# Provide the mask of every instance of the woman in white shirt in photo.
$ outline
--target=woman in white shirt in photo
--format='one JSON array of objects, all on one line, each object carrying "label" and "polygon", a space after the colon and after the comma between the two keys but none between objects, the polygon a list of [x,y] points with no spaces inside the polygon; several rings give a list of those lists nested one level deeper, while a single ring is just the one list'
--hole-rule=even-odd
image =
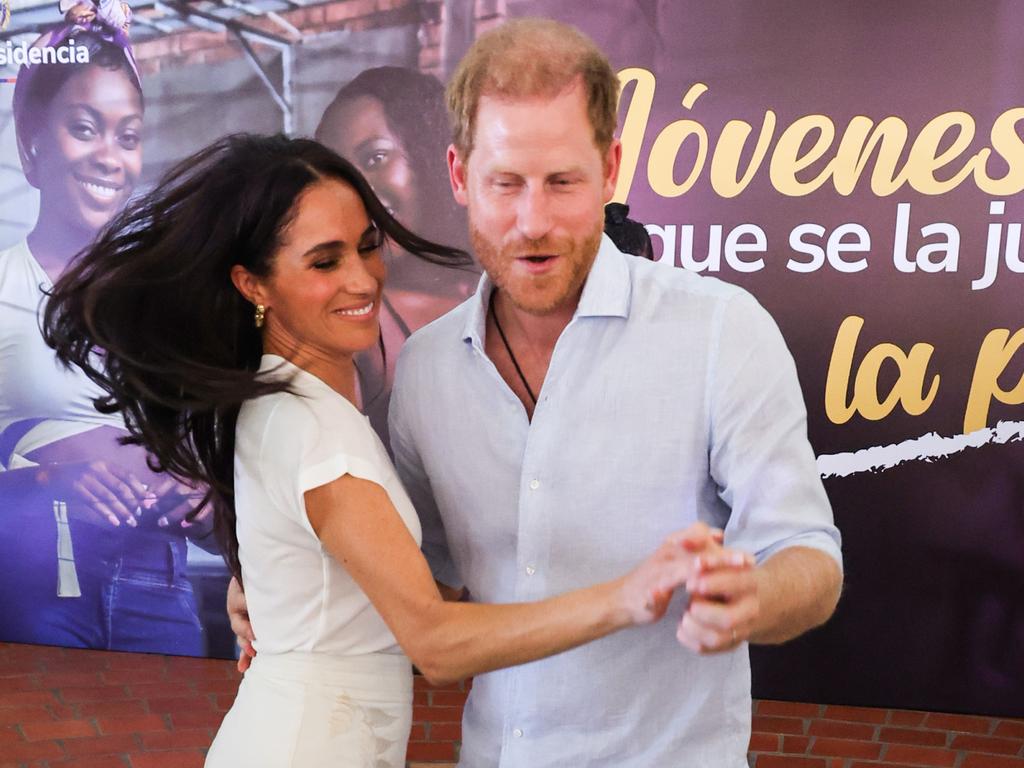
[{"label": "woman in white shirt in photo", "polygon": [[697,552],[719,551],[717,534],[707,529],[669,536],[658,550],[624,577],[535,603],[490,605],[443,601],[419,548],[420,524],[377,435],[360,411],[353,355],[380,342],[377,319],[386,272],[381,255],[389,240],[411,254],[440,263],[463,263],[466,254],[420,239],[395,221],[354,166],[314,141],[240,135],[223,139],[179,164],[148,194],[133,203],[57,283],[45,317],[45,335],[63,362],[82,366],[106,393],[99,410],[124,412],[133,440],[146,447],[157,464],[190,484],[207,487],[220,543],[234,574],[243,582],[260,649],[208,754],[208,768],[245,765],[249,768],[397,768],[403,765],[411,715],[411,659],[430,681],[447,681],[548,656],[624,628],[654,622],[664,614],[672,591],[689,576]]},{"label": "woman in white shirt in photo", "polygon": [[121,414],[97,412],[91,401],[101,393],[79,368],[62,369],[38,332],[48,290],[72,260],[127,203],[142,174],[144,100],[141,81],[118,3],[102,3],[100,9],[74,9],[76,19],[44,31],[34,45],[61,51],[60,61],[29,62],[20,67],[11,99],[14,131],[25,182],[38,192],[38,214],[23,240],[0,251],[0,508],[8,534],[0,542],[0,640],[124,651],[205,655],[207,646],[187,570],[187,539],[201,543],[212,527],[207,515],[183,521],[195,504],[193,490],[147,468],[145,449],[119,442],[128,435]]}]

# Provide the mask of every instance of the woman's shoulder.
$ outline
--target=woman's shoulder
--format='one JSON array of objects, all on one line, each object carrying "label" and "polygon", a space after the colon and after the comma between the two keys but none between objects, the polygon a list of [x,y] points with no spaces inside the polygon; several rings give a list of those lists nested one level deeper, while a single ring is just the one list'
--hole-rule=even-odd
[{"label": "woman's shoulder", "polygon": [[317,441],[319,432],[315,413],[301,397],[288,392],[277,392],[246,401],[240,409],[236,426],[236,451],[263,455],[269,453],[285,458],[302,450],[302,446]]},{"label": "woman's shoulder", "polygon": [[33,259],[24,240],[14,244],[0,248],[0,288],[6,285],[19,286],[25,283],[25,276],[32,276],[34,272],[32,268]]},{"label": "woman's shoulder", "polygon": [[332,391],[319,392],[304,391],[300,393],[284,391],[263,396],[245,403],[240,412],[236,431],[238,442],[257,447],[262,457],[277,457],[285,461],[325,451],[361,454],[369,448],[372,442],[369,423],[364,415],[342,396]]}]

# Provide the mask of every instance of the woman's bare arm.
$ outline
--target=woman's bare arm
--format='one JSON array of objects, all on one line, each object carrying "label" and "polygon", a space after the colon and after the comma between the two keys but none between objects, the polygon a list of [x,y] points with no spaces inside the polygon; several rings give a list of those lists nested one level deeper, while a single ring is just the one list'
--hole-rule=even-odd
[{"label": "woman's bare arm", "polygon": [[[673,589],[687,582],[698,552],[719,548],[714,531],[701,524],[669,537],[658,550],[624,577],[533,603],[492,605],[445,602],[418,547],[381,485],[347,475],[305,494],[307,515],[327,551],[345,567],[376,607],[408,655],[429,681],[440,683],[549,656],[626,627],[654,622],[664,614]],[[748,559],[736,552],[744,567],[749,567]]]}]

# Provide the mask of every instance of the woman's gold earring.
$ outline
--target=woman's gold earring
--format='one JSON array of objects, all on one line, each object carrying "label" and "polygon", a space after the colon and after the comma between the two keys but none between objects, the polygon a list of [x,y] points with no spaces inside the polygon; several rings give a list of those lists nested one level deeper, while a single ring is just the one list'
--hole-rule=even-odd
[{"label": "woman's gold earring", "polygon": [[261,304],[257,304],[255,309],[254,324],[257,329],[262,328],[264,324],[266,311],[266,307]]}]

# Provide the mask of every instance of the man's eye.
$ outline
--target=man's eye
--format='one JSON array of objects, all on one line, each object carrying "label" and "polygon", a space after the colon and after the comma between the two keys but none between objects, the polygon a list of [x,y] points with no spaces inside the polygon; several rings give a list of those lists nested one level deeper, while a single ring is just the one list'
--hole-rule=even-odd
[{"label": "man's eye", "polygon": [[313,268],[320,271],[326,271],[332,269],[336,264],[338,260],[332,259],[325,259],[313,263]]},{"label": "man's eye", "polygon": [[388,152],[384,150],[377,150],[368,155],[365,161],[365,166],[368,168],[373,168],[386,162],[388,158]]}]

